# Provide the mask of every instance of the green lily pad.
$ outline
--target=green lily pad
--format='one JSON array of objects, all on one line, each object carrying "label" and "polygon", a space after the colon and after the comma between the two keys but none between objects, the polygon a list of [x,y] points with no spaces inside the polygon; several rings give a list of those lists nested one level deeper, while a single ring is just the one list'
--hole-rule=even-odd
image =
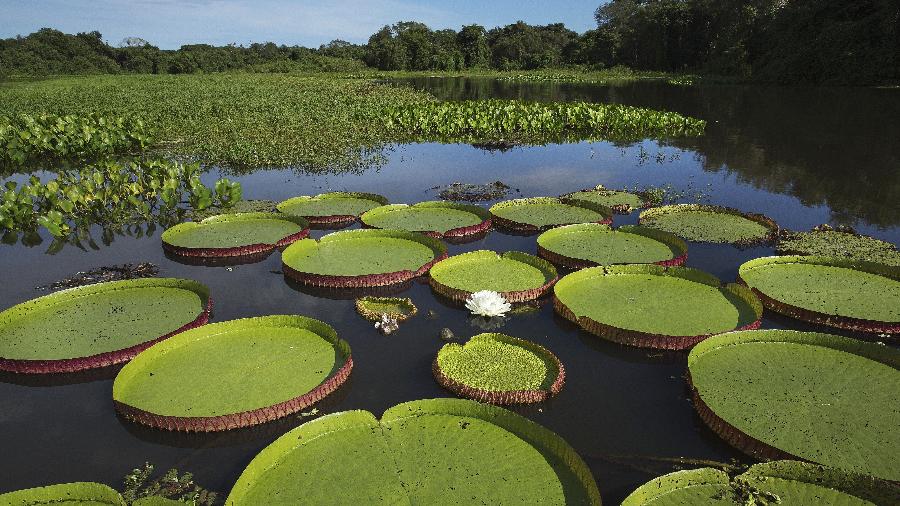
[{"label": "green lily pad", "polygon": [[900,330],[900,267],[826,257],[804,256],[761,257],[747,262],[739,268],[739,276],[747,285],[759,293],[767,307],[790,316],[822,324],[871,332],[892,332]]},{"label": "green lily pad", "polygon": [[437,201],[430,201],[412,205],[398,204],[383,206],[368,211],[362,215],[360,219],[366,226],[384,229],[397,229],[424,233],[440,237],[445,235],[454,236],[462,236],[481,232],[490,227],[490,213],[486,210],[477,206]]},{"label": "green lily pad", "polygon": [[632,345],[672,349],[686,349],[712,334],[743,328],[756,328],[763,310],[755,296],[745,287],[735,284],[723,286],[717,278],[700,270],[682,267],[667,267],[652,265],[625,265],[588,268],[565,276],[554,287],[555,298],[554,305],[558,313],[590,332],[614,341]]},{"label": "green lily pad", "polygon": [[106,485],[92,482],[76,482],[26,489],[0,494],[0,505],[19,506],[34,506],[51,504],[55,505],[70,506],[126,506],[125,501],[117,491]]},{"label": "green lily pad", "polygon": [[113,386],[113,397],[117,410],[127,418],[155,427],[173,430],[206,431],[222,430],[258,424],[288,415],[312,404],[331,392],[345,380],[352,367],[349,344],[338,338],[333,328],[323,322],[302,316],[264,316],[212,324],[180,334],[143,352],[118,373]]},{"label": "green lily pad", "polygon": [[559,359],[547,349],[532,342],[497,333],[487,333],[474,336],[463,345],[453,343],[445,345],[439,350],[433,365],[434,376],[441,385],[462,396],[494,404],[504,404],[538,402],[557,394],[563,386],[565,374]]},{"label": "green lily pad", "polygon": [[221,250],[223,254],[231,253],[242,254],[246,248],[259,245],[266,250],[271,250],[278,246],[282,246],[308,228],[308,224],[303,218],[289,217],[273,213],[238,213],[213,216],[198,222],[185,222],[169,228],[161,236],[164,246],[178,254],[191,254],[191,250]]},{"label": "green lily pad", "polygon": [[538,251],[541,256],[558,264],[572,268],[580,268],[599,265],[657,263],[663,265],[679,265],[685,261],[687,253],[687,244],[675,235],[646,227],[625,225],[615,230],[606,225],[590,223],[565,226],[548,230],[538,237]]},{"label": "green lily pad", "polygon": [[114,364],[128,360],[153,341],[191,325],[202,325],[206,321],[209,296],[207,287],[193,281],[167,278],[144,278],[101,283],[63,290],[16,305],[0,313],[0,369],[18,372],[68,372]]},{"label": "green lily pad", "polygon": [[388,204],[388,200],[382,196],[370,193],[352,192],[331,192],[313,196],[299,196],[281,202],[277,205],[277,209],[284,214],[305,218],[314,224],[348,221],[354,221],[357,217],[374,208]]},{"label": "green lily pad", "polygon": [[418,309],[410,298],[366,296],[356,299],[355,304],[357,311],[367,319],[374,321],[380,321],[383,315],[401,321],[407,320],[417,314]]},{"label": "green lily pad", "polygon": [[823,466],[795,461],[776,461],[752,466],[745,472],[732,478],[724,472],[713,468],[704,468],[674,472],[655,479],[638,488],[622,502],[622,506],[633,506],[652,505],[657,506],[694,505],[699,506],[763,504],[780,504],[802,506],[837,505],[844,506],[856,506],[882,504],[895,504],[900,497],[889,484],[878,482],[867,476],[854,474]]},{"label": "green lily pad", "polygon": [[475,292],[487,290],[501,293],[508,302],[518,302],[535,299],[547,291],[557,278],[557,271],[549,262],[529,254],[513,251],[500,254],[486,250],[480,250],[453,256],[435,264],[430,271],[431,285],[437,292],[454,300],[463,301]]},{"label": "green lily pad", "polygon": [[787,456],[894,481],[900,480],[900,434],[897,430],[897,421],[900,417],[900,351],[881,345],[834,335],[782,330],[727,333],[708,339],[694,348],[688,358],[690,380],[696,393],[695,404],[703,419],[732,444],[759,457]]},{"label": "green lily pad", "polygon": [[838,230],[813,230],[808,232],[786,232],[779,239],[776,250],[780,255],[800,255],[823,256],[847,259],[867,261],[889,265],[900,266],[900,253],[893,244],[871,237]]},{"label": "green lily pad", "polygon": [[605,206],[620,214],[628,214],[635,209],[650,207],[650,203],[646,196],[637,193],[621,190],[611,190],[599,185],[596,189],[589,189],[571,193],[561,196],[562,201],[571,200],[569,199],[591,202]]},{"label": "green lily pad", "polygon": [[460,399],[433,399],[404,403],[387,410],[379,421],[367,411],[349,411],[324,416],[290,431],[263,450],[246,468],[225,502],[234,506],[278,503],[339,504],[600,504],[600,497],[589,469],[571,447],[558,436],[530,420],[498,407]]},{"label": "green lily pad", "polygon": [[649,209],[640,213],[639,224],[673,233],[689,241],[702,242],[748,244],[772,240],[777,232],[777,225],[770,219],[762,215],[746,213],[730,208],[692,204],[676,204]]},{"label": "green lily pad", "polygon": [[613,212],[607,207],[595,203],[572,199],[567,200],[564,204],[559,198],[541,197],[534,197],[504,201],[496,204],[489,209],[495,224],[510,229],[535,232],[558,226],[571,224],[596,222],[601,223],[611,223]]}]

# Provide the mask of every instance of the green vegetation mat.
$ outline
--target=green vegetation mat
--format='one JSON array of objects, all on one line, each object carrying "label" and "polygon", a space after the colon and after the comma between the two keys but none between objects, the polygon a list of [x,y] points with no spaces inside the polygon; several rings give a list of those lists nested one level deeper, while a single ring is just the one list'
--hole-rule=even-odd
[{"label": "green vegetation mat", "polygon": [[535,345],[531,346],[523,345],[521,340],[501,334],[488,333],[474,336],[463,345],[452,343],[442,346],[437,355],[437,362],[442,373],[449,378],[466,386],[492,392],[503,392],[525,390],[548,390],[558,377],[559,369],[548,353]]},{"label": "green vegetation mat", "polygon": [[569,445],[555,434],[529,420],[501,408],[461,399],[433,399],[404,403],[387,410],[380,421],[367,411],[348,411],[325,416],[292,430],[267,447],[248,465],[229,495],[226,504],[247,505],[302,502],[312,504],[573,504],[600,504],[599,492],[588,468]]},{"label": "green vegetation mat", "polygon": [[614,230],[606,225],[590,223],[565,226],[551,229],[541,234],[537,239],[538,245],[552,253],[571,258],[593,262],[599,265],[638,263],[652,263],[670,260],[686,253],[687,245],[680,239],[674,235],[644,227],[624,226]]},{"label": "green vegetation mat", "polygon": [[658,335],[683,336],[703,335],[728,331],[752,323],[756,318],[753,308],[745,301],[726,288],[719,286],[719,280],[699,270],[680,267],[665,268],[654,264],[587,268],[563,277],[553,289],[557,299],[578,317],[584,317],[612,327]]},{"label": "green vegetation mat", "polygon": [[19,304],[0,313],[0,358],[17,360],[59,360],[85,357],[124,349],[159,338],[195,320],[206,307],[208,292],[205,287],[193,281],[165,278],[147,278],[103,283],[64,290]]},{"label": "green vegetation mat", "polygon": [[231,248],[259,244],[276,244],[283,239],[307,228],[307,224],[302,218],[288,217],[273,213],[237,213],[213,216],[198,222],[186,222],[173,226],[162,233],[162,241],[172,246],[184,248]]},{"label": "green vegetation mat", "polygon": [[807,232],[787,232],[779,240],[777,247],[777,253],[784,255],[801,255],[824,256],[855,260],[869,261],[889,265],[900,266],[900,251],[891,243],[867,236],[836,230],[814,230]]},{"label": "green vegetation mat", "polygon": [[307,394],[337,372],[348,359],[349,347],[343,350],[332,328],[319,321],[299,316],[268,316],[236,320],[208,325],[185,332],[158,344],[140,354],[119,372],[113,386],[113,397],[116,401],[154,414],[173,417],[209,417],[222,416],[269,407]]},{"label": "green vegetation mat", "polygon": [[403,271],[416,271],[439,256],[442,247],[439,241],[405,231],[375,230],[349,230],[326,235],[318,241],[307,239],[295,242],[282,253],[282,259],[285,265],[299,272],[320,275],[343,276],[354,276],[389,273]]},{"label": "green vegetation mat", "polygon": [[602,206],[594,204],[571,201],[565,205],[559,199],[546,197],[537,197],[506,201],[496,204],[489,209],[492,215],[519,224],[528,225],[540,229],[548,227],[571,224],[604,221],[612,216],[611,210],[603,210]]},{"label": "green vegetation mat", "polygon": [[418,232],[436,232],[442,234],[454,229],[477,225],[490,217],[489,213],[481,207],[437,201],[430,201],[412,205],[400,204],[391,205],[375,208],[362,215],[361,220],[366,226],[385,229],[397,229]]},{"label": "green vegetation mat", "polygon": [[900,417],[900,351],[885,346],[833,335],[781,330],[767,330],[729,333],[707,339],[692,350],[688,360],[691,381],[703,402],[718,416],[745,434],[785,452],[809,461],[895,481],[900,480],[900,434],[897,430],[897,421]]},{"label": "green vegetation mat", "polygon": [[638,209],[644,207],[646,201],[642,196],[631,192],[615,190],[611,190],[601,187],[596,189],[579,191],[564,195],[561,199],[572,199],[586,201],[606,206],[611,208],[615,206],[626,206],[632,209]]},{"label": "green vegetation mat", "polygon": [[92,482],[74,482],[20,490],[3,494],[0,494],[0,505],[17,506],[34,506],[51,504],[65,506],[125,506],[126,502],[118,492],[106,485]]},{"label": "green vegetation mat", "polygon": [[690,241],[722,243],[746,243],[766,240],[774,232],[775,227],[750,218],[751,215],[744,215],[737,211],[720,207],[690,204],[678,204],[648,209],[640,213],[640,224],[672,233]]},{"label": "green vegetation mat", "polygon": [[472,292],[487,290],[499,292],[514,292],[537,289],[556,277],[556,271],[552,266],[534,256],[519,252],[508,252],[500,254],[487,250],[479,250],[450,257],[434,265],[430,272],[431,280],[454,289]]},{"label": "green vegetation mat", "polygon": [[277,210],[289,215],[305,217],[358,216],[374,208],[387,204],[388,200],[379,195],[363,193],[339,192],[333,192],[312,196],[299,196],[280,202],[277,206]]},{"label": "green vegetation mat", "polygon": [[365,296],[355,300],[355,305],[358,312],[367,319],[374,321],[381,321],[382,315],[387,315],[392,318],[402,321],[408,319],[417,314],[418,310],[410,298],[390,297]]},{"label": "green vegetation mat", "polygon": [[803,256],[762,257],[745,263],[739,269],[740,278],[750,287],[777,301],[808,310],[831,315],[883,322],[900,322],[900,267],[890,267],[823,257]]}]

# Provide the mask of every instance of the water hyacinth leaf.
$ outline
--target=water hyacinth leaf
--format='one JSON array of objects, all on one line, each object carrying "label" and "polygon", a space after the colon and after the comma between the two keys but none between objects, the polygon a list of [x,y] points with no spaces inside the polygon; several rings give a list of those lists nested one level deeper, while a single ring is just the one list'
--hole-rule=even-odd
[{"label": "water hyacinth leaf", "polygon": [[645,227],[628,225],[613,229],[606,225],[590,223],[570,225],[551,229],[541,234],[537,239],[539,255],[559,265],[571,268],[581,268],[601,265],[654,263],[667,266],[680,265],[684,263],[687,257],[687,243],[673,234]]},{"label": "water hyacinth leaf", "polygon": [[333,328],[323,322],[302,316],[281,315],[241,319],[208,325],[182,334],[148,349],[119,372],[113,386],[113,398],[117,411],[128,419],[158,428],[170,430],[206,432],[225,430],[267,422],[296,412],[327,396],[346,380],[353,368],[349,345],[338,337]]},{"label": "water hyacinth leaf", "polygon": [[525,253],[513,251],[500,254],[486,250],[480,250],[453,256],[433,266],[430,273],[431,286],[439,294],[460,302],[466,301],[473,293],[481,291],[497,291],[507,302],[521,302],[538,298],[542,295],[556,282],[558,275],[555,267],[547,261]]},{"label": "water hyacinth leaf", "polygon": [[607,207],[596,203],[572,199],[564,202],[557,198],[545,197],[534,197],[504,201],[496,204],[490,208],[493,221],[499,227],[521,232],[534,233],[557,226],[581,223],[601,223],[608,224],[612,222],[613,211]]},{"label": "water hyacinth leaf", "polygon": [[384,286],[408,281],[427,272],[433,264],[447,256],[446,247],[439,240],[416,233],[397,230],[363,229],[331,233],[318,240],[306,239],[294,243],[282,253],[283,268],[286,275],[298,282],[313,286],[354,288],[372,286]]},{"label": "water hyacinth leaf", "polygon": [[804,256],[782,256],[755,259],[744,263],[739,269],[739,278],[756,292],[767,308],[788,316],[810,322],[833,327],[873,333],[900,333],[900,267],[828,257]]},{"label": "water hyacinth leaf", "polygon": [[900,266],[900,253],[894,244],[850,231],[822,229],[816,229],[806,232],[784,232],[779,239],[776,249],[779,255],[800,255],[823,256],[880,263],[889,265]]},{"label": "water hyacinth leaf", "polygon": [[313,196],[299,196],[280,202],[277,206],[278,211],[288,215],[303,217],[315,226],[332,225],[352,222],[365,212],[380,206],[387,205],[389,201],[382,196],[370,193],[352,192],[331,192]]},{"label": "water hyacinth leaf", "polygon": [[107,485],[91,482],[74,482],[26,489],[0,494],[0,505],[23,506],[54,504],[81,506],[125,506],[126,502],[118,492]]},{"label": "water hyacinth leaf", "polygon": [[205,324],[208,319],[211,303],[207,287],[193,281],[168,278],[147,278],[100,283],[64,290],[19,304],[0,313],[0,370],[24,373],[70,372],[116,364],[129,360],[152,343],[184,330]]},{"label": "water hyacinth leaf", "polygon": [[276,248],[284,246],[307,236],[309,232],[308,224],[303,218],[286,216],[273,213],[237,213],[212,216],[199,222],[185,222],[171,227],[162,233],[161,237],[164,248],[175,255],[198,257],[221,257],[249,255],[270,252]]},{"label": "water hyacinth leaf", "polygon": [[717,206],[693,204],[677,204],[653,208],[640,212],[639,224],[672,233],[688,241],[720,243],[730,243],[740,245],[750,245],[773,240],[777,233],[778,227],[771,219],[759,214],[743,213],[739,210]]},{"label": "water hyacinth leaf", "polygon": [[503,334],[487,333],[474,336],[463,345],[450,343],[440,349],[433,363],[433,373],[439,384],[461,396],[494,404],[506,404],[539,402],[559,393],[563,386],[565,377],[564,369],[558,358],[546,348],[531,342]]},{"label": "water hyacinth leaf", "polygon": [[381,320],[383,315],[398,321],[403,321],[417,315],[418,309],[410,298],[366,296],[356,299],[355,304],[357,312],[367,319],[377,322]]},{"label": "water hyacinth leaf", "polygon": [[900,387],[900,351],[881,345],[834,335],[783,330],[765,330],[727,333],[712,337],[694,348],[688,358],[689,378],[694,394],[694,403],[701,417],[714,431],[739,449],[759,458],[795,458],[893,481],[900,481],[900,436],[896,429],[900,406],[896,393]]},{"label": "water hyacinth leaf", "polygon": [[275,501],[323,504],[460,504],[476,502],[490,504],[600,504],[599,492],[587,466],[566,442],[540,425],[501,408],[463,399],[434,399],[408,402],[385,411],[380,422],[367,411],[348,411],[325,416],[296,428],[275,441],[254,458],[238,480],[226,502],[235,505],[266,504]]},{"label": "water hyacinth leaf", "polygon": [[460,237],[477,234],[488,230],[491,225],[490,213],[483,208],[477,206],[438,201],[429,201],[412,205],[398,204],[383,206],[365,212],[360,218],[363,224],[369,227],[385,229],[397,229],[423,233],[435,237]]},{"label": "water hyacinth leaf", "polygon": [[554,307],[557,313],[591,333],[612,341],[635,346],[669,349],[686,349],[713,334],[739,329],[757,328],[763,311],[760,302],[747,288],[736,284],[722,286],[718,278],[697,269],[644,264],[586,268],[565,276],[554,286]]}]

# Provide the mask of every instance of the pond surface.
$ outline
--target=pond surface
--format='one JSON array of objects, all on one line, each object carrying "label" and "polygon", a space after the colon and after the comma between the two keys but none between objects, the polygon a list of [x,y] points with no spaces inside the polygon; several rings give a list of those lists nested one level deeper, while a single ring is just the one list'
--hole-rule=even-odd
[{"label": "pond surface", "polygon": [[[683,201],[728,205],[768,215],[785,228],[805,230],[822,223],[851,224],[863,233],[898,243],[900,235],[900,90],[775,88],[713,85],[678,87],[656,81],[613,85],[517,83],[467,79],[417,79],[410,82],[443,98],[508,98],[607,101],[672,110],[708,120],[705,137],[624,145],[585,143],[487,150],[465,145],[418,144],[392,147],[384,164],[359,173],[317,175],[291,170],[263,170],[235,177],[243,184],[245,198],[281,200],[293,196],[336,190],[377,192],[397,203],[436,199],[433,187],[457,181],[483,183],[501,180],[514,188],[509,197],[555,195],[601,184],[613,188],[668,184],[689,194]],[[444,326],[463,338],[485,331],[471,324],[466,311],[437,298],[425,284],[415,282],[403,294],[416,302],[420,314],[384,337],[354,311],[352,302],[301,289],[283,278],[278,252],[258,263],[227,268],[183,265],[164,256],[157,229],[142,237],[118,236],[106,247],[94,230],[98,249],[67,246],[54,255],[45,254],[50,237],[35,245],[0,245],[0,309],[46,293],[35,288],[101,265],[149,261],[160,265],[160,276],[192,278],[209,285],[215,302],[214,321],[270,314],[302,314],[327,321],[352,345],[355,367],[348,384],[317,406],[319,413],[365,408],[379,416],[386,408],[407,400],[449,396],[432,378],[431,361],[444,342],[437,336]],[[513,409],[555,431],[575,447],[594,473],[605,502],[615,504],[648,479],[673,470],[672,464],[640,458],[745,459],[704,426],[690,404],[685,383],[686,355],[617,346],[585,333],[555,315],[547,302],[535,313],[510,317],[499,331],[537,342],[552,350],[565,364],[568,380],[560,395],[549,402]],[[160,471],[173,467],[194,473],[197,483],[226,495],[244,467],[266,444],[309,418],[297,416],[252,429],[209,435],[184,435],[148,429],[116,417],[110,393],[115,369],[95,373],[48,378],[0,375],[0,443],[5,457],[0,464],[0,492],[60,482],[101,481],[118,487],[125,473],[149,460]],[[733,282],[742,261],[773,254],[771,246],[740,249],[731,246],[690,244],[688,264]],[[478,249],[536,251],[535,237],[510,236],[494,231],[478,242],[449,248],[451,254]],[[762,327],[806,329],[810,327],[767,315]],[[636,223],[636,215],[615,217],[615,225]],[[214,171],[205,176],[208,184],[222,175]]]}]

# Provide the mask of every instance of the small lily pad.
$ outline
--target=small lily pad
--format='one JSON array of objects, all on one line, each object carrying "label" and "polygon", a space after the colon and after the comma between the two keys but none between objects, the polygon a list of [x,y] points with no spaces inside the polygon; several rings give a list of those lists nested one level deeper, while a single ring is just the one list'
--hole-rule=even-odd
[{"label": "small lily pad", "polygon": [[383,297],[367,296],[356,299],[355,304],[357,312],[367,319],[374,321],[380,321],[383,314],[398,321],[403,321],[417,315],[418,309],[410,298],[392,297]]},{"label": "small lily pad", "polygon": [[575,269],[600,265],[653,263],[668,266],[682,265],[687,257],[687,243],[673,234],[645,227],[628,225],[613,229],[606,225],[590,223],[564,226],[548,230],[537,238],[539,255],[558,265]]},{"label": "small lily pad", "polygon": [[474,293],[485,290],[498,292],[509,302],[520,302],[535,299],[543,295],[556,281],[558,276],[555,267],[545,260],[522,252],[512,251],[501,254],[486,250],[480,250],[457,255],[443,260],[432,267],[430,274],[431,286],[437,293],[460,302],[464,301]]},{"label": "small lily pad", "polygon": [[0,494],[0,504],[12,506],[33,506],[53,504],[80,506],[125,506],[126,502],[118,492],[107,485],[91,482],[74,482],[26,489]]},{"label": "small lily pad", "polygon": [[364,213],[374,208],[388,204],[388,200],[382,196],[370,193],[352,192],[332,192],[313,196],[299,196],[280,202],[276,208],[281,212],[288,215],[302,217],[315,226],[344,224],[351,223]]},{"label": "small lily pad", "polygon": [[804,256],[782,256],[761,258],[746,262],[739,269],[740,279],[754,290],[767,308],[782,314],[805,321],[833,327],[872,333],[900,333],[900,267],[828,257]]},{"label": "small lily pad", "polygon": [[200,222],[185,222],[169,228],[161,236],[164,248],[171,254],[192,257],[224,257],[250,255],[270,252],[307,236],[309,232],[308,224],[304,219],[272,213],[237,213],[209,217]]},{"label": "small lily pad", "polygon": [[439,384],[463,397],[494,404],[506,404],[539,402],[559,393],[563,386],[565,377],[564,369],[558,358],[547,349],[534,343],[503,334],[489,333],[476,335],[463,345],[454,343],[445,345],[438,353],[433,363],[433,373]]},{"label": "small lily pad", "polygon": [[636,346],[667,349],[686,349],[714,334],[739,329],[758,328],[762,314],[762,305],[748,288],[737,284],[722,285],[717,277],[696,269],[645,264],[586,268],[565,276],[554,287],[554,306],[557,313],[595,335],[620,343]]},{"label": "small lily pad", "polygon": [[418,232],[434,237],[462,237],[481,233],[489,229],[491,225],[490,213],[483,208],[477,206],[437,201],[429,201],[412,205],[402,204],[397,204],[382,206],[368,211],[361,216],[362,223],[368,227],[386,229],[397,229]]},{"label": "small lily pad", "polygon": [[601,223],[608,224],[612,222],[613,211],[607,207],[596,203],[572,199],[567,199],[565,203],[558,198],[544,197],[536,197],[504,201],[496,204],[489,209],[493,218],[494,224],[502,228],[529,233],[534,233],[558,226],[579,223]]},{"label": "small lily pad", "polygon": [[19,304],[0,313],[0,370],[22,373],[41,373],[72,372],[112,365],[127,361],[152,344],[184,330],[205,324],[208,320],[211,303],[207,287],[194,281],[168,278],[145,278],[140,279],[99,283],[60,291]]},{"label": "small lily pad", "polygon": [[640,212],[639,224],[672,233],[688,241],[720,243],[730,243],[740,245],[749,245],[774,240],[778,230],[777,223],[762,215],[746,213],[730,208],[716,206],[692,204],[675,204],[650,209]]},{"label": "small lily pad", "polygon": [[806,232],[783,232],[776,247],[777,253],[781,255],[798,255],[821,256],[867,261],[889,265],[900,266],[900,251],[891,243],[850,231],[827,229],[816,229]]},{"label": "small lily pad", "polygon": [[834,335],[783,330],[766,330],[728,333],[712,337],[694,348],[688,357],[689,377],[694,393],[695,406],[705,422],[732,445],[758,458],[796,458],[894,481],[900,480],[900,433],[896,430],[900,412],[900,351],[881,345]]},{"label": "small lily pad", "polygon": [[302,316],[264,316],[212,324],[180,334],[143,352],[119,372],[113,386],[113,399],[117,411],[130,420],[161,429],[198,432],[220,431],[259,424],[295,413],[325,397],[343,383],[349,375],[353,365],[349,345],[338,337],[333,328],[323,322]]},{"label": "small lily pad", "polygon": [[226,502],[235,506],[280,503],[339,504],[504,504],[600,505],[600,496],[590,470],[570,446],[556,434],[525,418],[499,407],[461,399],[432,399],[404,403],[387,410],[380,421],[367,411],[347,411],[324,416],[292,430],[267,447],[251,461],[234,486]]},{"label": "small lily pad", "polygon": [[651,207],[650,199],[645,195],[623,190],[613,190],[605,188],[601,185],[593,189],[588,189],[567,194],[560,197],[562,201],[573,200],[578,200],[596,203],[608,207],[618,214],[629,214],[635,209],[647,208]]},{"label": "small lily pad", "polygon": [[306,239],[294,243],[282,253],[283,270],[286,275],[300,283],[315,286],[338,288],[353,288],[390,285],[404,282],[428,272],[433,264],[447,256],[446,247],[439,240],[416,233],[397,230],[363,229],[337,232],[325,236],[318,240]]}]

